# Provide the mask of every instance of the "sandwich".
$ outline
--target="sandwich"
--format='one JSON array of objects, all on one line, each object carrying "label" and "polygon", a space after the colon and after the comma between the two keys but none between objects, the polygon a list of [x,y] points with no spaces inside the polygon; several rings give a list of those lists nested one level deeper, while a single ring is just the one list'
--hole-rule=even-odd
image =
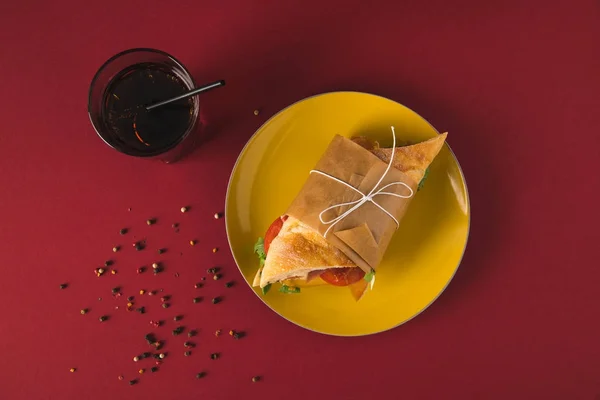
[{"label": "sandwich", "polygon": [[[422,188],[428,174],[430,165],[441,149],[448,135],[444,133],[424,142],[403,146],[394,146],[390,148],[380,147],[379,143],[366,137],[344,138],[340,136],[336,137],[294,201],[285,214],[275,219],[266,232],[264,238],[259,238],[253,249],[261,262],[252,285],[262,289],[263,294],[267,294],[273,284],[280,284],[279,292],[288,293],[301,293],[301,288],[319,285],[346,286],[356,301],[363,296],[369,286],[373,287],[376,269],[391,238],[415,193]],[[326,220],[327,214],[334,217]]]}]

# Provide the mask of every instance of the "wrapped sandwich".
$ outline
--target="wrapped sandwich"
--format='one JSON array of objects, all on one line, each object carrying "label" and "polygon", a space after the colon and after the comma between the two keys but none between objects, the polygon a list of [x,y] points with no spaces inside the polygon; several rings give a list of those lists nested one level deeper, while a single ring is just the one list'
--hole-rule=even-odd
[{"label": "wrapped sandwich", "polygon": [[279,291],[286,293],[300,293],[302,287],[325,284],[348,287],[356,301],[362,297],[369,285],[373,288],[377,268],[411,201],[427,176],[429,166],[441,149],[446,139],[446,132],[424,142],[405,146],[396,146],[395,132],[392,126],[393,144],[392,148],[381,148],[378,142],[365,137],[345,138],[339,135],[334,138],[313,170],[299,193],[284,214],[276,219],[268,229],[264,238],[259,238],[254,249],[261,261],[253,285],[261,287],[265,295],[274,283],[281,284]]}]

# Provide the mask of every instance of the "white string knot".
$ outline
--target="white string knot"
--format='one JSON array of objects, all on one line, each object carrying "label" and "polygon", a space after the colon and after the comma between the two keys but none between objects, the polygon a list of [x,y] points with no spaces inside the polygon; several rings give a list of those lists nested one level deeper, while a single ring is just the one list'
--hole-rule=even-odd
[{"label": "white string knot", "polygon": [[[339,222],[366,203],[370,202],[376,206],[396,222],[396,229],[399,225],[398,220],[389,212],[375,201],[373,198],[380,195],[387,195],[402,198],[409,198],[413,196],[414,192],[412,188],[403,182],[392,182],[378,189],[378,188],[388,173],[392,166],[396,145],[396,139],[394,127],[392,126],[393,145],[390,160],[385,171],[373,189],[367,194],[363,193],[349,184],[329,174],[316,170],[311,170],[310,173],[316,173],[322,175],[342,184],[353,190],[362,196],[362,197],[354,201],[336,204],[325,209],[319,215],[319,219],[323,225],[330,225],[323,235],[326,237],[330,230]],[[328,220],[324,220],[323,215],[329,211],[337,208],[347,206],[353,206],[335,218]],[[394,185],[405,186],[411,194],[405,195],[383,191]]]}]

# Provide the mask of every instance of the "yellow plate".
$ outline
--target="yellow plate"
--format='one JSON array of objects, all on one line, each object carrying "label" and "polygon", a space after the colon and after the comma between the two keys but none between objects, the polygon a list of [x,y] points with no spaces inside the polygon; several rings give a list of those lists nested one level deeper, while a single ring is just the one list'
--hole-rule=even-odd
[{"label": "yellow plate", "polygon": [[[357,304],[348,289],[327,285],[303,289],[301,294],[282,294],[274,288],[265,296],[255,287],[255,292],[264,303],[281,316],[304,328],[326,334],[344,336],[356,336],[376,333],[398,326],[422,312],[442,293],[456,272],[466,246],[470,219],[469,199],[463,174],[450,148],[446,145],[434,161],[424,188],[418,192],[393,239],[378,270],[374,290],[368,292]],[[365,135],[378,139],[383,146],[391,146],[390,126],[394,125],[399,141],[420,142],[437,135],[437,130],[413,111],[391,100],[370,94],[351,92],[336,92],[319,95],[302,100],[279,112],[258,129],[242,151],[232,172],[226,198],[226,227],[232,253],[245,280],[250,286],[258,266],[258,260],[252,249],[257,238],[264,235],[271,222],[285,211],[336,133],[346,136]],[[450,142],[454,133],[449,132]]]}]

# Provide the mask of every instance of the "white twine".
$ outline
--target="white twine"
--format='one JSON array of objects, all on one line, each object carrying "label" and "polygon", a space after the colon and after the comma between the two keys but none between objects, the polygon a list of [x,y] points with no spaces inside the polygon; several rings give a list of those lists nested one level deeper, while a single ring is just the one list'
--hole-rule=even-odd
[{"label": "white twine", "polygon": [[[372,199],[379,195],[388,195],[400,198],[409,198],[413,196],[414,192],[405,182],[393,182],[386,185],[379,189],[377,189],[391,168],[394,157],[396,145],[396,139],[394,127],[391,127],[393,138],[392,154],[386,170],[372,190],[367,194],[363,193],[349,184],[333,176],[318,170],[311,170],[310,173],[316,173],[322,175],[342,184],[363,196],[360,199],[350,202],[336,204],[325,209],[319,215],[320,222],[326,225],[330,225],[324,234],[325,238],[329,232],[335,225],[367,202],[372,203],[394,220],[398,229],[399,223],[393,215]],[[339,207],[345,206],[353,206],[337,217],[327,221],[323,220],[323,215],[329,211]],[[410,195],[404,195],[383,191],[394,185],[400,185],[405,187],[410,191]]]}]

